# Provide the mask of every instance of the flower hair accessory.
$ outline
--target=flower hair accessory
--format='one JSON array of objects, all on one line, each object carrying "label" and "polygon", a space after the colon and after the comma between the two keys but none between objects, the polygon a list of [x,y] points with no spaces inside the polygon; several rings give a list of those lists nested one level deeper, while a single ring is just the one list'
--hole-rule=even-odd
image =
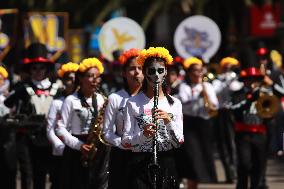
[{"label": "flower hair accessory", "polygon": [[96,58],[86,58],[88,59],[84,59],[79,65],[79,67],[78,71],[80,72],[84,72],[90,68],[94,67],[98,69],[98,70],[101,75],[104,72],[104,68],[101,62],[101,61]]},{"label": "flower hair accessory", "polygon": [[145,49],[141,51],[137,59],[138,64],[143,65],[144,65],[145,60],[152,57],[155,57],[164,59],[166,61],[165,64],[167,65],[171,65],[173,61],[173,59],[169,52],[166,48],[162,47],[150,47],[149,49]]},{"label": "flower hair accessory", "polygon": [[187,69],[192,65],[195,64],[202,65],[203,63],[201,62],[203,61],[195,57],[189,57],[191,58],[187,58],[183,63],[184,68]]},{"label": "flower hair accessory", "polygon": [[139,55],[140,50],[133,48],[132,48],[128,50],[123,52],[120,56],[119,58],[119,62],[122,66],[123,65],[131,58],[136,57]]},{"label": "flower hair accessory", "polygon": [[6,69],[4,67],[0,66],[0,73],[6,80],[8,76],[8,73]]},{"label": "flower hair accessory", "polygon": [[57,72],[58,76],[61,78],[63,77],[65,73],[70,72],[77,72],[77,71],[79,67],[80,66],[76,63],[69,62],[67,63],[62,65],[58,71]]},{"label": "flower hair accessory", "polygon": [[237,59],[230,57],[227,57],[223,58],[220,62],[220,66],[222,67],[226,65],[226,64],[233,65],[239,65],[239,61]]}]

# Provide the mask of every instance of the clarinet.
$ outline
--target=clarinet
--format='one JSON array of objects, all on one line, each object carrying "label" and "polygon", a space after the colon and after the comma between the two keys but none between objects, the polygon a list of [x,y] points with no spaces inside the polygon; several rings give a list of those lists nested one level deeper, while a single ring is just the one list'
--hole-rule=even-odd
[{"label": "clarinet", "polygon": [[158,184],[158,171],[160,167],[158,163],[157,155],[158,151],[157,146],[158,148],[157,141],[157,134],[158,124],[157,120],[154,115],[155,115],[155,112],[158,108],[159,89],[159,83],[155,83],[154,86],[154,105],[152,109],[152,116],[153,122],[155,126],[155,134],[153,138],[153,155],[151,164],[149,165],[150,171],[151,169],[153,178],[152,182],[153,189],[156,189]]}]

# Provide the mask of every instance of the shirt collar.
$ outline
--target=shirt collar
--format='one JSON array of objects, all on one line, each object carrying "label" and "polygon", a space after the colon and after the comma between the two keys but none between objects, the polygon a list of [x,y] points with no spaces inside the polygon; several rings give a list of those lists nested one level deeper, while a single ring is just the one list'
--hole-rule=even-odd
[{"label": "shirt collar", "polygon": [[50,87],[51,86],[51,82],[50,82],[49,78],[47,78],[45,79],[40,81],[32,80],[32,83],[37,87],[35,88],[42,89],[46,89]]}]

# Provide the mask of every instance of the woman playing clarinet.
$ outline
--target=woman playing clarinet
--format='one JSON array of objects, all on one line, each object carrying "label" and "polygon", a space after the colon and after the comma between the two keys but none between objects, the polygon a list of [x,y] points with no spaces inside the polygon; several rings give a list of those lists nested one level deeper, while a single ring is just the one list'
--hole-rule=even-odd
[{"label": "woman playing clarinet", "polygon": [[180,101],[176,98],[171,96],[166,93],[165,79],[167,72],[167,65],[171,64],[173,59],[168,50],[162,47],[151,48],[142,50],[137,59],[138,64],[143,66],[142,70],[145,78],[142,85],[141,91],[135,96],[130,98],[126,105],[124,128],[124,133],[122,139],[122,144],[125,148],[129,148],[133,152],[129,162],[129,173],[128,188],[141,188],[145,189],[149,188],[168,189],[178,188],[176,168],[173,149],[178,148],[183,141],[183,133],[182,106]]}]

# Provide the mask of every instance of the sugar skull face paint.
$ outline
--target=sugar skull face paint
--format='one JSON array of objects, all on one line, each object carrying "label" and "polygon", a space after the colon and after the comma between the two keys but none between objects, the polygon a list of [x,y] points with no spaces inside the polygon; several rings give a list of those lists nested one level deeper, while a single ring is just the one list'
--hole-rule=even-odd
[{"label": "sugar skull face paint", "polygon": [[165,78],[167,72],[166,71],[166,66],[165,68],[164,63],[156,62],[155,62],[150,65],[150,66],[146,68],[146,78],[149,82],[156,83],[162,83]]}]

